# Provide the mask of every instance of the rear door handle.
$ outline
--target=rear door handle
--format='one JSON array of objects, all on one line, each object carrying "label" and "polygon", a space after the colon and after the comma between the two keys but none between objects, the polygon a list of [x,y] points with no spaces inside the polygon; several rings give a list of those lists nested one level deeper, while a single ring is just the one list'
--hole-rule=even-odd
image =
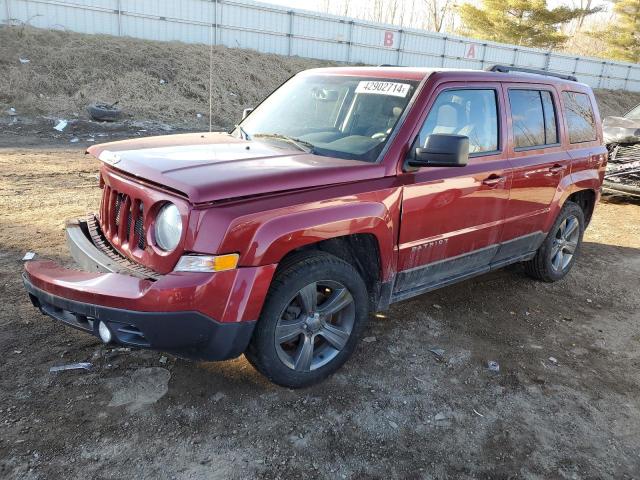
[{"label": "rear door handle", "polygon": [[501,183],[505,180],[505,177],[497,175],[498,174],[493,174],[488,177],[482,181],[482,184],[487,186],[494,187],[495,187]]},{"label": "rear door handle", "polygon": [[549,172],[554,175],[560,173],[564,171],[566,167],[561,165],[560,165],[557,164],[549,168]]}]

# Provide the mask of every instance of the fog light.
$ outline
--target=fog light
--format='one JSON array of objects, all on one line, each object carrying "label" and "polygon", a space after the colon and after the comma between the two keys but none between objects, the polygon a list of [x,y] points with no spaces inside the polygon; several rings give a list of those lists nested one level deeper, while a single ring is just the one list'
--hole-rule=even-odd
[{"label": "fog light", "polygon": [[101,322],[100,322],[98,326],[98,332],[100,337],[102,341],[106,344],[110,343],[112,340],[112,334],[111,332],[105,323]]}]

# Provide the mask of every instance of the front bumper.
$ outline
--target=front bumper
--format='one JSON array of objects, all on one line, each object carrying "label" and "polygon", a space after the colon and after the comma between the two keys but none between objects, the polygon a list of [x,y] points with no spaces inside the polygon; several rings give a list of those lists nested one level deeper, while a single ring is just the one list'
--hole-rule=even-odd
[{"label": "front bumper", "polygon": [[106,307],[99,305],[79,302],[53,295],[34,286],[24,273],[23,281],[32,303],[44,314],[65,324],[98,337],[98,322],[102,321],[111,331],[114,343],[169,352],[181,357],[202,360],[222,360],[234,358],[244,352],[251,337],[255,323],[251,321],[224,324],[213,320],[197,312],[190,311],[176,312],[145,312]]},{"label": "front bumper", "polygon": [[109,327],[115,343],[164,351],[188,358],[207,360],[220,360],[237,357],[246,349],[276,265],[240,268],[218,273],[172,273],[151,278],[124,273],[110,264],[103,264],[97,247],[75,234],[66,235],[76,261],[87,270],[68,269],[46,260],[26,261],[23,282],[32,302],[44,314],[73,327],[97,336],[98,325],[101,320]]}]

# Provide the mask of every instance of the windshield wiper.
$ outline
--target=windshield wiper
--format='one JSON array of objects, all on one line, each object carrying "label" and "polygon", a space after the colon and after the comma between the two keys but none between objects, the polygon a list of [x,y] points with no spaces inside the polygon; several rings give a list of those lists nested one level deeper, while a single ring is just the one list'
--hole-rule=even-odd
[{"label": "windshield wiper", "polygon": [[296,138],[287,136],[282,134],[272,133],[259,133],[254,135],[254,137],[267,138],[272,138],[285,141],[295,146],[300,150],[306,153],[313,153],[315,147],[312,143]]},{"label": "windshield wiper", "polygon": [[245,140],[251,140],[251,136],[249,134],[241,125],[237,124],[233,126],[235,126],[240,132],[242,136],[243,135]]}]

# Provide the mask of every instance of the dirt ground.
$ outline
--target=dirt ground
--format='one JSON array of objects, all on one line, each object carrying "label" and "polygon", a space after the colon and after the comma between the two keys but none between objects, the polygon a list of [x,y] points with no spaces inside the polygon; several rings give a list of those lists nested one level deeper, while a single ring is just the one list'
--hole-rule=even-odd
[{"label": "dirt ground", "polygon": [[[422,479],[520,478],[535,479],[637,479],[640,465],[640,204],[608,200],[599,203],[580,258],[569,277],[555,285],[532,281],[516,266],[395,305],[387,314],[372,317],[366,339],[343,369],[323,384],[297,392],[269,384],[243,358],[221,363],[192,363],[155,352],[106,347],[92,337],[48,320],[32,307],[20,283],[21,257],[29,250],[67,263],[62,227],[65,219],[83,214],[98,206],[97,162],[81,154],[85,144],[63,148],[32,138],[0,134],[0,272],[3,306],[0,317],[0,479],[164,478],[193,479],[275,478]],[[50,366],[86,361],[94,363],[93,370],[49,373]],[[487,369],[489,359],[499,362],[500,372]],[[444,349],[441,357],[429,350]]]}]

